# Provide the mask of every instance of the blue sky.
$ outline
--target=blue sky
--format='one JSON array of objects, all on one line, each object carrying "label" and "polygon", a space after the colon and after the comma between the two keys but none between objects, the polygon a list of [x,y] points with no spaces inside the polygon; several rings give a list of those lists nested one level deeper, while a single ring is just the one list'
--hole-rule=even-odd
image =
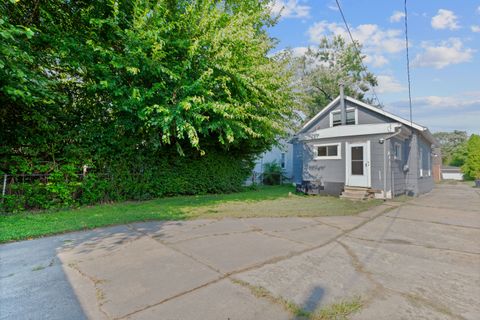
[{"label": "blue sky", "polygon": [[[433,131],[466,130],[470,133],[480,133],[480,1],[466,0],[452,0],[448,1],[436,0],[409,0],[408,5],[408,12],[413,108],[414,121],[427,126]],[[401,116],[408,117],[408,98],[404,33],[403,0],[341,0],[340,3],[355,39],[363,43],[363,53],[367,55],[365,62],[368,67],[378,78],[379,86],[376,91],[380,101],[385,105],[385,109]],[[280,22],[269,30],[270,35],[279,40],[278,50],[291,47],[295,52],[301,53],[309,46],[314,46],[321,37],[336,34],[346,35],[344,25],[334,0],[276,0],[272,10],[278,13],[282,7]]]}]

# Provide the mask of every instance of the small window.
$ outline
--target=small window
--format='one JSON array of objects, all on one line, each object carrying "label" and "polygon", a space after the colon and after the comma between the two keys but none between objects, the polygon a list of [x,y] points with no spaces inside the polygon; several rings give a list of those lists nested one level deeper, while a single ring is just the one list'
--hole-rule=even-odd
[{"label": "small window", "polygon": [[419,176],[422,177],[424,176],[423,163],[423,150],[421,147],[420,149],[418,162],[419,166]]},{"label": "small window", "polygon": [[400,143],[395,143],[394,146],[394,159],[397,160],[402,160],[402,147]]},{"label": "small window", "polygon": [[315,146],[316,152],[316,159],[339,159],[341,158],[340,151],[340,145],[339,143],[337,144],[333,144],[319,145]]},{"label": "small window", "polygon": [[337,126],[341,125],[341,112],[334,112],[336,113],[332,113],[332,126]]},{"label": "small window", "polygon": [[286,156],[285,153],[281,153],[281,168],[284,169],[285,169],[286,164],[285,161]]},{"label": "small window", "polygon": [[[356,109],[351,108],[346,110],[346,125],[354,125],[357,123],[356,114]],[[330,113],[331,125],[331,127],[337,126],[341,125],[341,116],[342,118],[341,110],[337,110]]]},{"label": "small window", "polygon": [[356,119],[355,110],[347,110],[346,115],[346,124],[349,125],[355,125],[356,123]]}]

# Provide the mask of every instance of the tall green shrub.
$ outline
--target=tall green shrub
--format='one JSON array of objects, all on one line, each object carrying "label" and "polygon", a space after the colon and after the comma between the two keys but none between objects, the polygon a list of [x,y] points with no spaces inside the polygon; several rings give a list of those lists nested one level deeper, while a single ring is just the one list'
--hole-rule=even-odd
[{"label": "tall green shrub", "polygon": [[472,134],[469,139],[467,143],[467,157],[465,163],[462,167],[462,171],[467,179],[480,179],[480,136],[478,135]]},{"label": "tall green shrub", "polygon": [[[233,191],[240,186],[252,157],[268,149],[277,138],[285,135],[294,114],[295,102],[288,54],[270,55],[276,44],[266,30],[276,22],[270,12],[270,1],[244,0],[122,0],[75,1],[51,0],[45,1],[0,1],[0,172],[11,174],[24,173],[45,173],[51,175],[49,181],[13,185],[15,198],[4,202],[13,204],[9,207],[44,208],[126,199],[144,199],[164,195]],[[78,176],[84,164],[93,168],[84,180]]]},{"label": "tall green shrub", "polygon": [[271,161],[273,162],[265,163],[264,166],[262,176],[262,180],[264,184],[269,185],[276,185],[281,184],[284,178],[284,172],[280,165],[280,164],[275,161]]}]

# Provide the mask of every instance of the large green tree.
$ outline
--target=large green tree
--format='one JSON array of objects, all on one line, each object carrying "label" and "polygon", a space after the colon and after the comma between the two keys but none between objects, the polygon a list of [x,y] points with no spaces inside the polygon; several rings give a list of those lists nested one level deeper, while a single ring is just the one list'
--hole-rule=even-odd
[{"label": "large green tree", "polygon": [[455,130],[452,132],[437,132],[433,134],[436,139],[439,143],[441,148],[442,156],[442,160],[443,164],[456,166],[459,167],[463,165],[466,159],[467,155],[466,144],[467,146],[468,135],[466,131]]},{"label": "large green tree", "polygon": [[[267,29],[276,22],[270,13],[270,1],[246,0],[100,0],[96,1],[34,0],[0,2],[0,170],[8,173],[21,172],[50,172],[63,165],[78,171],[86,164],[111,177],[124,177],[124,186],[144,185],[145,190],[162,188],[162,192],[147,191],[156,195],[177,192],[203,192],[215,189],[213,178],[205,177],[215,172],[215,157],[227,163],[222,170],[228,185],[229,172],[238,172],[233,183],[239,185],[255,155],[269,148],[290,126],[295,103],[288,57],[270,54],[276,41],[268,36]],[[179,168],[206,168],[195,172],[195,178],[188,177],[185,169],[171,170],[177,163]],[[174,179],[153,180],[168,173],[183,175]],[[203,187],[199,180],[208,181],[208,186]],[[190,182],[196,179],[195,191]],[[137,176],[146,177],[143,182]]]},{"label": "large green tree", "polygon": [[309,47],[304,55],[297,59],[297,65],[299,70],[298,75],[303,95],[303,105],[308,117],[312,117],[320,111],[339,95],[339,84],[343,82],[345,94],[360,100],[372,103],[374,102],[367,99],[366,94],[371,88],[377,85],[376,77],[366,69],[362,61],[365,57],[357,52],[362,48],[359,43],[354,44],[346,42],[343,37],[339,36],[333,37],[324,37],[320,42],[319,47]]},{"label": "large green tree", "polygon": [[467,157],[463,166],[462,165],[462,170],[468,179],[480,179],[480,135],[472,134],[468,140],[467,145]]},{"label": "large green tree", "polygon": [[99,142],[96,132],[108,135],[103,128],[108,127],[112,135],[106,137],[110,145],[112,137],[142,134],[136,144],[146,144],[150,146],[175,145],[180,149],[186,144],[202,151],[202,145],[217,144],[227,147],[238,146],[257,152],[269,147],[276,137],[283,134],[292,114],[292,93],[286,61],[268,55],[275,42],[266,34],[266,28],[273,23],[267,1],[197,0],[72,1],[36,1],[2,4],[2,44],[1,95],[3,133],[8,135],[11,146],[30,146],[33,142],[52,159],[55,154],[62,154],[65,144],[86,145]]}]

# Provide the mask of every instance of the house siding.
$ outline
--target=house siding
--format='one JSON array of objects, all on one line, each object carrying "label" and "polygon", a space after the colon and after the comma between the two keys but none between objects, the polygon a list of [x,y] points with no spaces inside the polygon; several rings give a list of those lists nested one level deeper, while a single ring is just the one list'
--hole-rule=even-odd
[{"label": "house siding", "polygon": [[[391,123],[395,122],[395,121],[385,116],[364,108],[347,100],[346,108],[357,108],[357,124],[370,124],[387,123]],[[340,103],[338,103],[327,112],[314,123],[313,123],[307,128],[303,131],[313,131],[330,127],[330,113],[341,109]]]},{"label": "house siding", "polygon": [[[432,173],[432,161],[433,163],[432,155],[432,151],[430,143],[426,141],[423,137],[419,137],[418,141],[419,149],[419,153],[422,152],[422,160],[423,160],[422,164],[424,175],[422,178],[419,173],[418,182],[418,193],[421,194],[428,192],[432,190],[434,186],[434,181]],[[429,174],[426,174],[426,171],[429,171]]]},{"label": "house siding", "polygon": [[[406,193],[406,176],[407,174],[404,170],[404,165],[406,164],[406,160],[408,156],[408,143],[403,139],[393,137],[390,141],[390,152],[389,156],[390,162],[390,178],[389,184],[391,183],[393,186],[391,190],[393,196],[401,195]],[[395,159],[395,144],[400,144],[401,148],[401,159]]]},{"label": "house siding", "polygon": [[419,174],[418,159],[418,137],[416,133],[413,133],[410,138],[406,142],[408,146],[407,159],[408,170],[406,176],[406,194],[411,196],[419,194],[418,187]]},{"label": "house siding", "polygon": [[[346,175],[346,142],[351,143],[357,143],[370,141],[370,156],[371,178],[371,187],[375,189],[379,189],[383,190],[384,164],[383,157],[384,153],[383,148],[383,144],[378,143],[380,139],[385,137],[385,135],[370,135],[368,136],[361,136],[342,138],[321,139],[309,141],[303,145],[303,158],[302,173],[303,181],[317,182],[322,185],[330,183],[345,185]],[[334,159],[318,160],[314,158],[314,146],[318,144],[328,144],[330,143],[340,143],[341,147],[341,159]]]},{"label": "house siding", "polygon": [[293,154],[293,158],[292,179],[293,183],[298,184],[302,183],[303,175],[303,144],[297,141],[293,141],[292,146]]},{"label": "house siding", "polygon": [[[299,183],[304,181],[322,185],[327,189],[327,184],[335,184],[335,190],[339,191],[338,186],[344,187],[346,179],[346,143],[370,142],[370,185],[375,191],[388,197],[404,194],[411,195],[417,195],[431,191],[434,187],[432,149],[431,142],[425,138],[423,133],[405,123],[400,134],[389,138],[393,134],[389,133],[382,134],[319,139],[304,141],[296,141],[294,148],[294,182]],[[376,112],[356,103],[346,100],[346,108],[356,108],[358,125],[388,123],[397,123],[398,119],[388,117],[380,110]],[[330,127],[330,113],[341,108],[339,102],[300,131],[301,136],[309,137],[308,133]],[[314,150],[315,144],[341,143],[341,159],[315,159]],[[400,143],[402,150],[401,159],[394,159],[395,143]],[[430,174],[420,175],[420,167],[427,173],[430,169]],[[379,142],[380,138],[384,138],[384,143]],[[418,163],[421,158],[422,164]]]}]

